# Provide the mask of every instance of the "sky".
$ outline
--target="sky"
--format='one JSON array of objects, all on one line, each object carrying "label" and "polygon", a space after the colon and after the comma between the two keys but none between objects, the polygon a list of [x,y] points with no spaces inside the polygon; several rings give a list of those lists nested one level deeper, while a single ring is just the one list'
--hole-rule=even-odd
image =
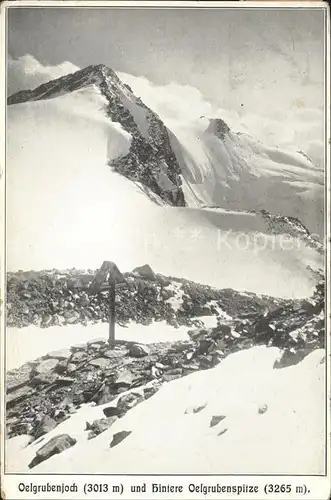
[{"label": "sky", "polygon": [[[286,131],[286,140],[278,139],[284,144],[296,141],[299,149],[309,141],[307,154],[311,154],[316,162],[322,163],[324,80],[324,13],[323,9],[274,9],[268,8],[250,9],[242,8],[197,9],[115,8],[10,8],[8,16],[9,94],[28,86],[32,88],[43,82],[87,65],[103,63],[125,76],[144,100],[156,88],[167,88],[168,100],[176,102],[176,110],[180,99],[183,106],[194,108],[187,100],[197,96],[215,110],[220,109],[230,122],[240,129],[257,130],[257,138],[275,143],[276,137],[284,135],[284,124],[289,126],[291,139]],[[303,135],[299,130],[303,121],[308,125]],[[208,106],[200,106],[202,113]]]}]

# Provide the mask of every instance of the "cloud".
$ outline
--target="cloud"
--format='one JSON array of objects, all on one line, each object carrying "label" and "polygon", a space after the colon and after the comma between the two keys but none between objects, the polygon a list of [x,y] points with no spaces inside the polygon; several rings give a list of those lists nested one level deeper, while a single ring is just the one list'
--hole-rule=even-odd
[{"label": "cloud", "polygon": [[[182,85],[172,82],[167,85],[156,85],[144,77],[139,77],[123,73],[118,73],[119,77],[131,86],[133,92],[141,98],[143,102],[157,113],[169,128],[175,132],[177,128],[200,126],[205,126],[204,122],[198,119],[202,116],[222,118],[230,127],[233,131],[246,133],[270,146],[277,146],[295,151],[300,150],[306,153],[318,167],[322,167],[324,163],[323,143],[324,125],[323,110],[318,107],[305,107],[305,102],[298,99],[293,101],[292,106],[273,108],[269,110],[269,117],[264,109],[256,108],[255,113],[252,105],[248,108],[240,106],[239,101],[231,108],[229,100],[224,107],[219,107],[208,102],[199,90],[189,85]],[[250,90],[246,88],[246,95],[250,96]]]},{"label": "cloud", "polygon": [[34,56],[27,54],[15,60],[9,57],[8,66],[8,96],[20,90],[33,89],[42,84],[43,83],[70,73],[77,71],[79,68],[70,62],[66,61],[56,66],[44,66]]},{"label": "cloud", "polygon": [[121,80],[130,85],[134,93],[142,99],[145,104],[158,114],[168,127],[184,125],[189,123],[194,124],[200,116],[210,116],[213,112],[213,107],[204,97],[198,89],[188,85],[181,85],[175,82],[172,82],[166,85],[156,85],[144,77],[138,77],[124,73],[117,73]]}]

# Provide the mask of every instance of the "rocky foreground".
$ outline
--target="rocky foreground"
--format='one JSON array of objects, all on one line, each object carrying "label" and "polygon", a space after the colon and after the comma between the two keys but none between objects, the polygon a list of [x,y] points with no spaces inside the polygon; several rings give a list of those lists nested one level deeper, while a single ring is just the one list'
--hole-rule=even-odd
[{"label": "rocky foreground", "polygon": [[[258,345],[277,346],[284,352],[274,368],[281,368],[298,362],[313,350],[324,347],[324,284],[320,281],[313,297],[308,300],[285,300],[226,290],[217,290],[184,280],[155,275],[150,268],[146,267],[139,271],[125,274],[126,284],[117,290],[117,321],[123,324],[146,323],[164,320],[175,326],[183,324],[190,325],[188,341],[144,345],[133,342],[118,341],[111,349],[104,340],[97,340],[48,354],[6,374],[7,412],[6,424],[7,438],[22,434],[31,435],[31,441],[37,440],[75,413],[83,403],[109,404],[104,410],[104,418],[87,423],[88,437],[92,439],[108,428],[119,418],[123,417],[129,409],[150,397],[165,383],[198,370],[213,368],[231,353]],[[73,270],[64,272],[55,271],[8,274],[7,326],[26,326],[32,324],[45,328],[51,325],[82,323],[88,328],[93,322],[107,321],[108,307],[107,290],[91,297],[87,292],[94,273],[84,273]],[[63,435],[41,447],[30,467],[75,444],[71,438]],[[203,316],[216,316],[217,326],[206,329],[201,320]],[[116,445],[124,437],[114,435]]]}]

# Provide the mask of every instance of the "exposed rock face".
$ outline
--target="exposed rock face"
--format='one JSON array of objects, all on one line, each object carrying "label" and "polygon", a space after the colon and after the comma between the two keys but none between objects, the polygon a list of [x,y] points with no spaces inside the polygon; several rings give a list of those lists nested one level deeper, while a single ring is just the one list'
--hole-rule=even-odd
[{"label": "exposed rock face", "polygon": [[209,125],[206,131],[215,135],[221,139],[223,140],[225,137],[230,131],[230,127],[226,124],[224,120],[223,120],[219,118],[217,119],[210,119],[209,124]]},{"label": "exposed rock face", "polygon": [[168,204],[178,206],[185,206],[185,201],[180,178],[181,170],[171,147],[168,130],[159,117],[141,101],[141,99],[135,96],[130,87],[122,82],[113,70],[103,65],[92,65],[78,71],[43,84],[33,90],[23,90],[9,97],[7,101],[9,105],[34,100],[48,99],[92,85],[96,86],[106,100],[105,114],[114,122],[118,122],[132,137],[129,153],[110,162],[111,168],[133,181],[137,181],[158,196],[160,200]]},{"label": "exposed rock face", "polygon": [[273,234],[281,234],[290,235],[294,237],[304,241],[307,245],[316,250],[322,254],[324,253],[324,248],[323,244],[319,241],[319,237],[316,235],[311,235],[309,231],[297,218],[293,217],[278,215],[274,215],[270,213],[266,210],[261,210],[260,212],[265,220],[268,224],[269,228]]},{"label": "exposed rock face", "polygon": [[[172,325],[198,325],[197,316],[218,314],[218,307],[231,316],[237,316],[250,311],[261,312],[267,307],[273,308],[289,302],[285,300],[266,297],[258,297],[254,294],[243,294],[230,289],[219,290],[183,279],[170,278],[157,274],[155,281],[130,273],[125,273],[126,284],[116,290],[117,301],[116,306],[116,315],[118,323],[125,324],[131,321],[144,324],[163,320]],[[7,326],[21,327],[35,324],[36,319],[41,322],[46,315],[48,324],[43,324],[43,328],[80,323],[85,325],[99,321],[108,321],[109,307],[108,291],[104,291],[88,296],[87,291],[94,275],[94,271],[83,272],[78,270],[68,270],[64,271],[52,271],[8,273],[7,282]],[[174,308],[171,303],[179,288],[181,292],[179,306]]]}]

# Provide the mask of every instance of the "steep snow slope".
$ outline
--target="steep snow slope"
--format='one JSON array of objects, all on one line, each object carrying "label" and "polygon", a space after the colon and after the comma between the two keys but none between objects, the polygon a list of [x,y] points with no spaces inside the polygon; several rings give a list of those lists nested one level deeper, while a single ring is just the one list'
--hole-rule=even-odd
[{"label": "steep snow slope", "polygon": [[[181,276],[212,285],[288,297],[309,295],[312,291],[315,279],[307,267],[317,268],[323,265],[321,256],[301,240],[289,237],[284,246],[282,234],[274,235],[262,216],[244,212],[219,212],[157,205],[151,201],[151,190],[112,171],[107,162],[128,152],[133,138],[119,124],[106,117],[103,110],[104,100],[98,88],[91,85],[54,98],[8,106],[7,185],[8,216],[7,221],[7,269],[97,268],[103,260],[114,260],[122,270],[128,270],[147,261],[156,271],[169,275]],[[162,203],[154,193],[153,198]]]},{"label": "steep snow slope", "polygon": [[[310,354],[299,364],[284,369],[273,369],[274,362],[281,354],[277,348],[256,347],[232,354],[213,369],[198,372],[165,384],[154,396],[138,405],[117,421],[108,430],[91,440],[87,440],[86,423],[103,417],[103,407],[116,406],[116,401],[95,407],[85,405],[74,415],[36,442],[26,447],[28,436],[19,436],[7,441],[7,470],[16,472],[45,473],[110,473],[161,473],[268,474],[325,474],[325,406],[324,381],[325,375],[324,350],[317,350]],[[76,445],[29,470],[28,466],[38,449],[51,438],[64,432],[77,439]],[[114,434],[123,430],[132,432],[114,448],[108,448]],[[220,417],[217,424],[211,425],[212,417]],[[305,392],[301,390],[305,379]]]},{"label": "steep snow slope", "polygon": [[268,147],[247,135],[231,131],[221,119],[202,119],[185,127],[174,127],[171,136],[172,146],[182,169],[184,181],[183,190],[188,205],[218,205],[222,207],[237,210],[257,210],[265,209],[272,213],[296,217],[313,233],[323,236],[323,205],[324,201],[323,172],[312,164],[304,155],[290,151],[283,151],[275,147]]}]

